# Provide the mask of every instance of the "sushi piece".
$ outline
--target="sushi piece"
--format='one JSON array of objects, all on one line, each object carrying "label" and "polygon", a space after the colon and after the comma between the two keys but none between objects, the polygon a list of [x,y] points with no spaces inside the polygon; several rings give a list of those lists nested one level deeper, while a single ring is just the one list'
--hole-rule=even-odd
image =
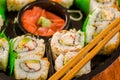
[{"label": "sushi piece", "polygon": [[7,66],[8,62],[9,50],[9,45],[8,41],[4,38],[0,38],[0,70],[6,71]]},{"label": "sushi piece", "polygon": [[54,1],[60,4],[64,7],[66,8],[70,8],[73,4],[74,0],[51,0],[49,1]]},{"label": "sushi piece", "polygon": [[4,29],[0,34],[0,70],[5,71],[6,71],[8,63],[9,53],[9,43],[7,38],[5,34],[4,33]]},{"label": "sushi piece", "polygon": [[53,58],[56,59],[58,55],[59,56],[62,52],[62,54],[66,54],[68,52],[77,52],[81,50],[82,47],[83,49],[84,45],[84,33],[79,30],[79,31],[74,30],[76,29],[71,29],[70,31],[64,30],[59,31],[55,33],[52,37],[51,41],[50,45],[51,43],[51,49],[53,54]]},{"label": "sushi piece", "polygon": [[[88,15],[88,16],[85,22],[83,27],[83,31],[84,31],[86,35],[85,39],[86,37],[85,41],[86,39],[86,43],[88,43],[101,32],[105,28],[115,19],[120,16],[120,12],[115,8],[111,7],[100,7],[102,8],[97,8],[92,14]],[[113,52],[119,45],[120,41],[120,33],[118,32],[105,46],[101,52],[103,54],[109,54]]]},{"label": "sushi piece", "polygon": [[[75,52],[67,52],[65,55],[61,54],[59,55],[55,61],[55,70],[57,71],[63,66],[70,60],[75,56],[78,54]],[[77,76],[82,76],[84,74],[88,74],[91,70],[91,61],[89,61],[81,70],[80,69],[76,75]]]},{"label": "sushi piece", "polygon": [[8,11],[18,11],[23,7],[29,3],[34,1],[36,0],[7,0],[7,7]]},{"label": "sushi piece", "polygon": [[46,80],[48,75],[48,71],[50,63],[49,63],[47,58],[40,58],[40,56],[32,54],[30,55],[25,56],[27,57],[23,57],[19,59],[16,59],[15,62],[15,68],[14,66],[15,79],[19,79],[22,80],[20,79],[24,80],[22,79],[27,80]]},{"label": "sushi piece", "polygon": [[45,44],[43,39],[36,38],[35,36],[29,35],[26,34],[26,35],[19,36],[13,39],[14,45],[14,51],[16,51],[17,52],[19,57],[25,56],[29,54],[34,54],[35,52],[36,55],[40,55],[42,58],[44,56],[45,50]]}]

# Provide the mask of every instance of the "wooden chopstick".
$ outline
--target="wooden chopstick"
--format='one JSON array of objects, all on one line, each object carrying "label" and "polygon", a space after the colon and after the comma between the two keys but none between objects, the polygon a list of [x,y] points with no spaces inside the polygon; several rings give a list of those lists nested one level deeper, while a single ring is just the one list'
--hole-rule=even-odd
[{"label": "wooden chopstick", "polygon": [[120,21],[120,17],[116,19],[106,28],[98,35],[86,46],[82,49],[80,51],[74,58],[69,61],[59,70],[52,76],[48,79],[50,80],[58,80],[59,79],[71,68],[78,62],[82,59],[82,57],[96,45],[103,37],[107,35],[110,30],[117,26]]},{"label": "wooden chopstick", "polygon": [[99,42],[97,46],[94,46],[96,47],[92,49],[82,60],[77,63],[77,65],[76,65],[60,80],[69,80],[74,77],[77,72],[89,61],[99,52],[110,39],[119,31],[120,31],[120,24],[112,30],[103,40]]}]

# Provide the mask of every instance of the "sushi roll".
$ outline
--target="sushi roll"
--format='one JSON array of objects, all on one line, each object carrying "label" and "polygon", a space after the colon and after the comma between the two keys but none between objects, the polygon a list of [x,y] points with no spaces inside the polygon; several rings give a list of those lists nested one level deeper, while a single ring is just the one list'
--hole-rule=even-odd
[{"label": "sushi roll", "polygon": [[47,58],[40,58],[40,56],[33,54],[29,55],[25,56],[27,57],[23,57],[19,59],[17,59],[15,60],[15,64],[14,69],[15,79],[24,80],[46,80],[48,75],[48,71],[50,63],[49,63]]},{"label": "sushi roll", "polygon": [[8,41],[4,38],[0,38],[0,70],[6,71],[8,62],[9,52],[9,45]]},{"label": "sushi roll", "polygon": [[120,0],[75,0],[74,2],[76,7],[79,9],[87,15],[90,13],[91,13],[96,9],[100,7],[104,7],[102,6],[107,7],[112,7],[119,8],[117,7],[118,5],[118,1]]},{"label": "sushi roll", "polygon": [[13,39],[14,45],[14,52],[15,50],[18,54],[18,58],[19,57],[25,56],[29,54],[34,54],[35,52],[36,55],[40,55],[42,58],[44,56],[45,50],[45,44],[43,39],[36,38],[35,36],[30,35],[26,34],[26,35],[19,36]]},{"label": "sushi roll", "polygon": [[[75,52],[67,52],[65,55],[61,54],[59,55],[55,61],[55,70],[57,71],[63,66],[70,60],[75,56],[78,54]],[[91,70],[91,61],[89,61],[81,70],[80,69],[76,75],[77,76],[82,76],[84,74],[88,74]]]},{"label": "sushi roll", "polygon": [[1,33],[0,31],[0,70],[5,71],[6,71],[8,63],[9,53],[9,41],[5,34],[4,33],[5,30],[4,29]]},{"label": "sushi roll", "polygon": [[84,45],[84,33],[79,30],[79,31],[74,30],[76,29],[71,29],[70,31],[66,30],[62,30],[57,32],[52,36],[50,46],[51,44],[51,49],[53,54],[53,58],[56,59],[56,57],[58,57],[62,52],[62,54],[66,54],[68,52],[77,52],[81,50],[82,47],[83,49]]},{"label": "sushi roll", "polygon": [[[120,12],[115,8],[111,7],[100,7],[102,8],[97,8],[92,14],[88,15],[88,16],[85,22],[83,27],[83,31],[84,31],[86,35],[85,39],[86,37],[85,41],[86,39],[86,43],[88,43],[101,32],[105,28],[115,19],[120,16]],[[119,45],[120,41],[120,33],[118,32],[105,46],[103,49],[102,51],[101,49],[101,53],[105,54],[109,54],[113,52]]]},{"label": "sushi roll", "polygon": [[27,4],[36,0],[7,0],[7,7],[8,11],[18,11]]}]

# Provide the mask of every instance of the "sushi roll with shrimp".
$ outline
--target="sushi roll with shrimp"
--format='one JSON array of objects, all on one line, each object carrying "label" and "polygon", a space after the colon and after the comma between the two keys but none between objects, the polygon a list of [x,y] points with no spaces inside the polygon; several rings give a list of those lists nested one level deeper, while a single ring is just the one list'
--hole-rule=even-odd
[{"label": "sushi roll with shrimp", "polygon": [[62,53],[62,54],[66,54],[68,52],[77,52],[81,50],[82,47],[83,49],[84,45],[84,33],[79,30],[79,31],[74,30],[76,29],[71,29],[70,31],[66,30],[62,30],[57,32],[52,36],[51,42],[50,45],[51,43],[51,48],[53,56],[54,60],[55,59]]},{"label": "sushi roll with shrimp", "polygon": [[0,31],[0,70],[5,71],[6,71],[8,63],[9,53],[9,41],[5,34],[4,33],[4,29],[1,33]]},{"label": "sushi roll with shrimp", "polygon": [[32,1],[37,1],[35,0],[7,0],[6,3],[7,3],[7,7],[8,11],[18,11],[23,7],[29,3],[34,2]]},{"label": "sushi roll with shrimp", "polygon": [[[61,54],[59,55],[55,61],[55,70],[57,71],[63,66],[70,60],[78,54],[75,52],[67,52],[65,55]],[[77,76],[82,76],[84,74],[88,74],[91,70],[91,61],[89,61],[81,70],[80,69],[76,75]]]},{"label": "sushi roll with shrimp", "polygon": [[29,54],[34,54],[35,52],[36,55],[40,55],[42,58],[44,56],[45,50],[45,44],[43,39],[36,38],[35,36],[26,34],[26,35],[19,36],[13,39],[14,45],[14,52],[15,50],[18,54],[18,58],[19,57],[25,56]]},{"label": "sushi roll with shrimp", "polygon": [[0,70],[6,71],[8,62],[9,52],[9,45],[8,41],[4,38],[0,38]]},{"label": "sushi roll with shrimp", "polygon": [[[101,8],[97,8],[92,14],[88,15],[88,16],[85,22],[83,27],[83,31],[84,31],[86,35],[85,39],[86,37],[85,41],[86,39],[86,43],[88,43],[95,37],[103,30],[109,25],[112,21],[120,16],[120,12],[115,8],[111,7],[99,7]],[[120,32],[118,32],[104,47],[102,51],[101,49],[101,53],[105,54],[109,54],[113,52],[119,45],[120,41]]]},{"label": "sushi roll with shrimp", "polygon": [[15,62],[14,66],[15,64],[14,69],[15,79],[17,79],[24,80],[22,79],[27,80],[46,80],[47,79],[49,66],[50,64],[47,58],[40,58],[40,56],[33,54],[29,54],[31,55],[27,55],[26,57],[19,58],[15,60]]}]

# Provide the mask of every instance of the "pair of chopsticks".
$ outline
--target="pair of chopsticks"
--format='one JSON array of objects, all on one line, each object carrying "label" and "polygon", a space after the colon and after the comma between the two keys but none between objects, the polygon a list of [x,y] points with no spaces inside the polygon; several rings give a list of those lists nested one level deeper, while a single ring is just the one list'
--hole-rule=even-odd
[{"label": "pair of chopsticks", "polygon": [[[106,28],[98,35],[87,45],[82,49],[80,51],[75,57],[68,62],[59,70],[52,76],[47,80],[60,80],[58,79],[64,80],[68,80],[72,79],[79,70],[89,61],[100,51],[103,47],[116,33],[120,31],[120,17],[116,19],[109,25],[108,26],[107,28]],[[83,58],[81,57],[86,56]]]}]

